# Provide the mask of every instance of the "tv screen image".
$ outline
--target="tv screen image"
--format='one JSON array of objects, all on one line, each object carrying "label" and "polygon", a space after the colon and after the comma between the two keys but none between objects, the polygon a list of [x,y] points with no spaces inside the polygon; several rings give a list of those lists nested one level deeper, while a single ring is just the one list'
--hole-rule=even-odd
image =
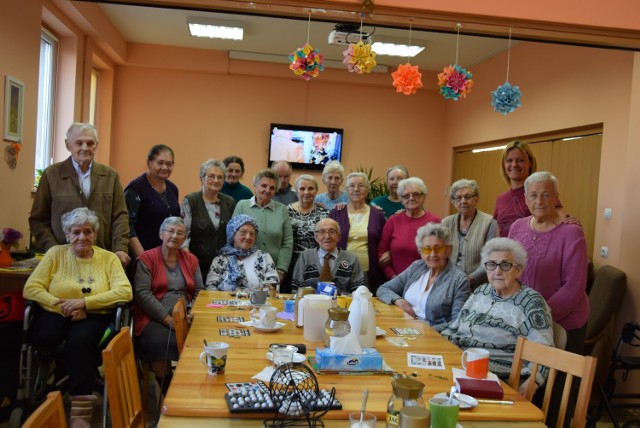
[{"label": "tv screen image", "polygon": [[269,166],[273,162],[279,160],[285,160],[291,163],[294,169],[322,170],[325,164],[331,160],[342,161],[343,129],[322,127],[281,124],[271,124],[269,154]]}]

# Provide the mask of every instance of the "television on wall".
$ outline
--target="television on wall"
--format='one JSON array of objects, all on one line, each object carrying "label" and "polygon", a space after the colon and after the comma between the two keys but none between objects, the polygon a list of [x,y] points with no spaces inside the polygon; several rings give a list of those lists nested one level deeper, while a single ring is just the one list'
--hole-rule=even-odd
[{"label": "television on wall", "polygon": [[281,124],[272,123],[270,129],[270,140],[268,161],[269,167],[274,161],[285,160],[291,163],[293,169],[316,170],[321,171],[327,162],[334,160],[342,161],[343,139],[343,129],[312,126]]}]

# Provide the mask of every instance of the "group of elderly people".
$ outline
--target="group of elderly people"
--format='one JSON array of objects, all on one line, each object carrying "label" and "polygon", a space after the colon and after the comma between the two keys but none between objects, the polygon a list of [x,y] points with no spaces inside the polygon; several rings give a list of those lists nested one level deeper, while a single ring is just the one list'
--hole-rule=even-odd
[{"label": "group of elderly people", "polygon": [[[497,198],[494,216],[477,210],[479,190],[475,180],[458,180],[450,187],[450,200],[458,212],[441,220],[424,208],[428,188],[401,165],[387,170],[388,195],[366,202],[371,186],[366,175],[355,171],[347,175],[339,161],[328,161],[321,176],[328,192],[320,194],[314,176],[303,174],[291,185],[292,166],[282,161],[255,174],[252,191],[239,182],[245,171],[242,159],[236,156],[203,162],[199,174],[201,189],[187,195],[180,205],[177,187],[169,180],[175,161],[172,148],[156,144],[147,156],[147,171],[122,189],[116,171],[93,160],[99,141],[94,126],[75,122],[67,133],[66,145],[72,156],[46,169],[40,182],[29,221],[36,242],[48,251],[26,284],[23,296],[40,304],[44,310],[36,318],[31,341],[49,347],[65,340],[65,360],[70,378],[72,427],[88,426],[95,398],[92,394],[97,358],[96,348],[115,304],[134,298],[126,269],[135,286],[134,328],[139,356],[151,365],[164,394],[171,380],[171,363],[177,356],[171,311],[178,298],[191,303],[203,288],[231,290],[283,283],[283,292],[316,285],[318,281],[333,281],[344,295],[365,284],[385,303],[397,305],[412,316],[425,321],[462,348],[483,347],[491,352],[491,369],[503,378],[508,375],[518,335],[553,346],[553,321],[568,330],[568,349],[580,353],[590,306],[585,293],[587,256],[585,238],[578,221],[562,213],[557,179],[548,172],[535,172],[536,162],[528,145],[518,142],[508,145],[502,156],[502,174],[512,188]],[[538,373],[531,377],[539,386],[545,379]]]}]

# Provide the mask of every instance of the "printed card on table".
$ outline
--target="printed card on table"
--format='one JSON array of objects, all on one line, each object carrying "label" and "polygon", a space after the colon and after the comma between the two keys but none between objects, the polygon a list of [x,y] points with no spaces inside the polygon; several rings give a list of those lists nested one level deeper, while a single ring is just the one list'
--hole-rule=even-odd
[{"label": "printed card on table", "polygon": [[250,336],[250,333],[248,329],[236,329],[233,328],[229,329],[219,329],[219,332],[221,336],[235,337],[246,336]]},{"label": "printed card on table", "polygon": [[237,316],[217,316],[217,322],[234,323],[239,322],[243,322],[245,321],[244,317],[240,316],[236,317]]},{"label": "printed card on table", "polygon": [[413,353],[408,353],[407,355],[409,367],[418,368],[428,369],[445,370],[444,358],[440,355],[421,354]]},{"label": "printed card on table", "polygon": [[414,328],[400,328],[392,327],[391,329],[395,334],[400,335],[421,335],[422,333],[418,330]]}]

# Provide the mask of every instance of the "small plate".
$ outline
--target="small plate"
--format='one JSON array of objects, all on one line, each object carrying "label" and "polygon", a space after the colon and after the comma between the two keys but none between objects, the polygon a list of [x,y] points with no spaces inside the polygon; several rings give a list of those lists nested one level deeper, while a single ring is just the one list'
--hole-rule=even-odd
[{"label": "small plate", "polygon": [[[467,409],[474,408],[478,405],[478,401],[474,397],[464,394],[457,394],[460,409]],[[434,396],[434,398],[448,398],[447,393],[439,393]]]},{"label": "small plate", "polygon": [[[306,358],[303,354],[297,353],[296,352],[293,356],[293,362],[298,363],[303,362],[307,359]],[[266,356],[269,361],[273,361],[273,357],[272,352],[268,351],[266,354]]]},{"label": "small plate", "polygon": [[381,337],[386,335],[387,333],[387,331],[381,328],[376,326],[376,337]]}]

